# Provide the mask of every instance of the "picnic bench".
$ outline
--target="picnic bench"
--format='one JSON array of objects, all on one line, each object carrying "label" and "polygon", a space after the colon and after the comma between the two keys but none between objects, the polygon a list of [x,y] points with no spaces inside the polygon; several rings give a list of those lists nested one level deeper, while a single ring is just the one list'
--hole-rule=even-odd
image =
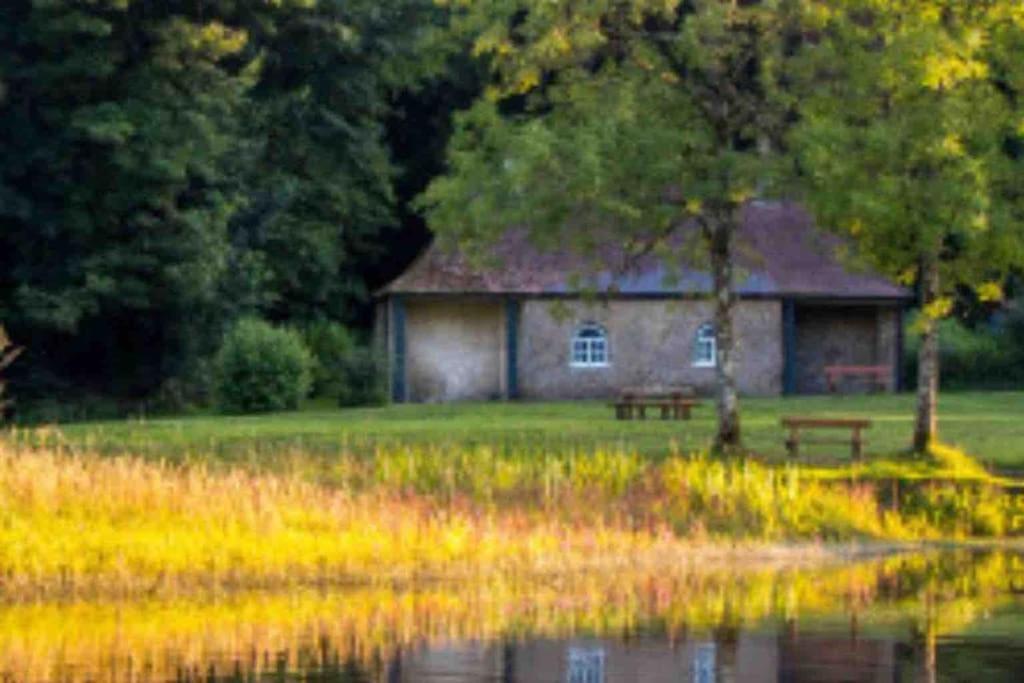
[{"label": "picnic bench", "polygon": [[660,416],[663,420],[667,419],[686,420],[690,419],[692,409],[701,403],[694,398],[693,388],[685,387],[661,389],[657,388],[649,389],[640,389],[636,388],[624,389],[620,394],[618,399],[611,404],[615,410],[616,420],[647,419],[647,408],[660,410]]},{"label": "picnic bench", "polygon": [[[863,419],[821,418],[805,417],[784,417],[781,421],[783,427],[789,429],[789,435],[786,441],[786,445],[789,456],[794,459],[798,456],[801,443],[808,444],[850,444],[853,459],[858,460],[862,458],[863,446],[862,431],[871,427],[871,420]],[[850,439],[840,439],[833,437],[801,440],[801,431],[808,430],[838,430],[845,429],[850,431]]]},{"label": "picnic bench", "polygon": [[890,366],[882,365],[832,365],[824,368],[826,382],[829,393],[837,393],[840,382],[845,378],[865,379],[871,382],[872,388],[878,391],[883,391],[887,389],[893,374],[893,370]]}]

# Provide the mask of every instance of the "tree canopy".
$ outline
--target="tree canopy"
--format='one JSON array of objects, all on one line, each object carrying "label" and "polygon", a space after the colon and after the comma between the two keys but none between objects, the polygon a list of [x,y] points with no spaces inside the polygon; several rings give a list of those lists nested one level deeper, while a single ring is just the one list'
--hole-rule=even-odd
[{"label": "tree canopy", "polygon": [[[459,119],[449,154],[449,173],[433,182],[421,201],[436,232],[470,248],[494,242],[509,226],[524,226],[538,245],[592,252],[607,242],[625,245],[627,254],[656,250],[667,262],[698,264],[713,272],[719,380],[719,449],[740,445],[732,331],[733,253],[739,208],[771,183],[780,161],[779,145],[792,105],[779,87],[779,68],[796,15],[797,4],[783,0],[728,4],[715,0],[669,3],[632,0],[628,2],[516,0],[469,4],[460,25],[475,36],[474,49],[493,63],[494,81],[483,97]],[[688,219],[699,227],[685,246],[667,240]]]},{"label": "tree canopy", "polygon": [[812,0],[805,15],[809,34],[793,67],[794,82],[800,84],[801,118],[792,140],[800,159],[800,183],[821,224],[840,231],[857,244],[859,255],[875,268],[907,284],[919,283],[923,301],[918,420],[914,445],[922,451],[936,435],[935,402],[938,380],[935,320],[949,313],[960,288],[974,288],[983,299],[1000,296],[998,285],[1011,267],[1024,264],[1024,231],[1020,159],[1008,148],[1021,134],[1022,111],[1017,103],[1023,84],[1019,57],[1024,16],[1016,2],[963,3],[940,0],[886,3],[864,0],[837,3]]},{"label": "tree canopy", "polygon": [[78,389],[129,397],[149,396],[164,380],[197,370],[188,366],[211,351],[229,321],[248,312],[291,323],[320,319],[357,321],[386,250],[381,237],[397,227],[396,166],[387,129],[399,93],[415,98],[422,79],[439,72],[449,51],[440,37],[445,13],[428,0],[367,1],[285,0],[150,3],[139,0],[51,1],[12,0],[0,7],[0,317],[28,351],[17,369],[22,390],[43,394]]}]

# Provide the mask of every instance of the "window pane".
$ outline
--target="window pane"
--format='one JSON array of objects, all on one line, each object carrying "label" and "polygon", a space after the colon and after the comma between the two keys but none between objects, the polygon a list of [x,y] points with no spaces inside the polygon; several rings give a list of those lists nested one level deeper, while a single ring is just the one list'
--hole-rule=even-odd
[{"label": "window pane", "polygon": [[607,365],[608,349],[607,335],[602,327],[595,325],[585,325],[576,330],[571,341],[571,362],[575,365]]}]

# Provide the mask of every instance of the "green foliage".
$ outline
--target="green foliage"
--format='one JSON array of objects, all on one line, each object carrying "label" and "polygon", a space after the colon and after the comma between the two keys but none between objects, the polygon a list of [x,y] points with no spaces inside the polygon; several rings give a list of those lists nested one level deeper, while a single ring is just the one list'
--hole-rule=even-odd
[{"label": "green foliage", "polygon": [[8,90],[18,94],[0,103],[0,277],[4,316],[18,338],[33,338],[32,364],[47,358],[49,371],[71,381],[92,373],[111,391],[128,395],[153,385],[161,374],[171,372],[191,340],[210,335],[209,312],[218,306],[213,293],[225,265],[227,221],[239,197],[229,167],[238,151],[242,102],[252,82],[245,65],[246,34],[224,14],[181,3],[162,3],[158,9],[142,2],[32,3],[16,0],[0,8],[0,65]]},{"label": "green foliage", "polygon": [[[1024,348],[1014,336],[1016,322],[1008,322],[1004,327],[986,326],[970,328],[955,318],[948,318],[938,322],[940,363],[942,370],[940,374],[941,386],[945,389],[1013,389],[1024,386]],[[904,380],[907,386],[914,386],[917,374],[917,361],[921,340],[917,316],[908,319],[905,337]]]},{"label": "green foliage", "polygon": [[[687,216],[710,217],[712,211],[727,212],[755,194],[759,184],[771,176],[776,159],[758,146],[759,139],[778,137],[785,113],[783,101],[774,96],[773,69],[787,16],[784,2],[741,8],[711,1],[667,5],[636,0],[619,7],[600,2],[522,0],[497,4],[477,3],[468,8],[459,25],[474,36],[474,51],[490,56],[495,66],[495,81],[485,97],[459,118],[449,152],[449,173],[433,182],[421,201],[436,232],[469,246],[487,246],[511,225],[525,225],[536,242],[549,247],[573,245],[589,254],[612,238],[616,243],[637,244],[662,236]],[[665,255],[669,260],[706,262],[705,252],[683,249]]]},{"label": "green foliage", "polygon": [[290,3],[274,9],[268,22],[250,27],[254,48],[262,53],[259,77],[250,94],[253,115],[245,121],[252,140],[243,172],[248,197],[232,224],[232,241],[241,255],[262,265],[264,294],[259,310],[272,319],[302,322],[324,318],[352,321],[356,307],[367,302],[367,279],[387,252],[380,243],[383,230],[394,226],[396,173],[384,133],[395,91],[413,88],[423,76],[433,73],[446,50],[438,36],[445,14],[429,0],[404,0],[382,3],[372,0],[327,0],[314,3]]},{"label": "green foliage", "polygon": [[951,296],[960,288],[977,288],[984,299],[999,296],[994,284],[1009,268],[1024,263],[1024,233],[1021,229],[1020,161],[1007,153],[1008,145],[1019,137],[1020,113],[1016,93],[1024,83],[1018,61],[1006,51],[1024,39],[1024,18],[1006,2],[986,3],[984,8],[941,0],[885,3],[862,0],[835,10],[832,3],[813,0],[804,16],[820,39],[805,42],[798,58],[790,63],[803,115],[791,140],[800,157],[800,185],[823,225],[853,239],[860,248],[854,256],[908,285],[924,266],[937,268],[938,290],[925,293],[925,314],[940,319],[952,310]]},{"label": "green foliage", "polygon": [[327,397],[337,400],[341,406],[376,405],[386,402],[382,363],[372,348],[358,340],[357,335],[338,323],[319,321],[303,328],[303,337],[314,358],[313,379],[313,395],[317,397]]},{"label": "green foliage", "polygon": [[974,289],[982,301],[1000,298],[1000,283],[1010,268],[1024,263],[1023,196],[1019,188],[1020,160],[1007,152],[1021,135],[1019,47],[1024,39],[1024,17],[1013,2],[962,3],[945,0],[852,1],[838,5],[828,0],[807,0],[805,8],[805,36],[797,59],[790,60],[793,88],[803,115],[790,141],[799,158],[799,183],[823,225],[855,240],[859,259],[906,285],[918,281],[923,314],[920,325],[923,335],[917,364],[919,397],[912,447],[921,453],[937,436],[936,400],[940,379],[937,321],[951,313],[955,293]]},{"label": "green foliage", "polygon": [[361,346],[354,349],[344,360],[342,367],[344,380],[338,396],[338,405],[343,407],[352,406],[368,406],[381,405],[387,402],[387,390],[385,373],[386,365],[384,358],[370,346]]},{"label": "green foliage", "polygon": [[[487,56],[494,69],[493,82],[480,100],[458,119],[449,151],[449,171],[431,183],[419,202],[439,236],[482,258],[512,225],[522,229],[540,248],[577,250],[585,256],[579,277],[584,288],[594,288],[607,267],[608,245],[622,248],[623,268],[639,253],[654,252],[671,268],[686,265],[710,270],[716,310],[720,430],[716,450],[741,446],[732,331],[733,253],[740,209],[771,181],[784,157],[777,142],[792,115],[792,103],[780,95],[778,67],[797,8],[792,0],[767,0],[756,3],[726,3],[715,0],[670,3],[635,0],[612,4],[602,0],[511,0],[506,2],[462,4],[457,26],[472,36],[474,53]],[[678,229],[689,220],[693,230]]]},{"label": "green foliage", "polygon": [[225,337],[214,363],[215,380],[219,406],[224,412],[239,413],[276,411],[297,408],[300,401],[307,396],[310,388],[313,359],[298,333],[286,328],[275,328],[265,321],[252,318],[246,318],[237,322]]},{"label": "green foliage", "polygon": [[336,0],[264,2],[144,2],[140,0],[50,1],[11,0],[0,5],[0,314],[16,339],[32,339],[33,354],[16,367],[11,390],[28,398],[88,396],[103,393],[142,404],[158,392],[187,398],[198,363],[213,353],[227,323],[244,314],[297,323],[320,318],[356,320],[383,254],[382,229],[393,225],[395,169],[385,135],[394,99],[440,67],[454,42],[439,39],[447,12],[429,0]]},{"label": "green foliage", "polygon": [[327,321],[318,321],[302,327],[302,335],[305,344],[310,351],[314,361],[312,373],[312,397],[337,397],[343,388],[343,371],[345,360],[357,349],[357,342],[354,335],[344,326],[338,323]]}]

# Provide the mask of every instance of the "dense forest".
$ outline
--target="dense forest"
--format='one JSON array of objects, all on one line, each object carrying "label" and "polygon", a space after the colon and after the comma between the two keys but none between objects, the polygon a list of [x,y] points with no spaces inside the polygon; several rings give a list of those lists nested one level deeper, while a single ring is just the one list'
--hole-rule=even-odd
[{"label": "dense forest", "polygon": [[371,292],[401,270],[428,239],[423,222],[407,205],[440,167],[453,111],[470,103],[478,88],[478,67],[444,29],[446,12],[430,0],[276,0],[58,0],[51,2],[12,0],[0,6],[0,318],[24,353],[12,369],[11,387],[21,411],[48,401],[92,406],[97,411],[181,403],[202,392],[207,360],[231,322],[249,314],[298,328],[330,320],[357,330],[367,328]]},{"label": "dense forest", "polygon": [[[920,266],[943,271],[943,295],[922,310],[942,312],[949,384],[1019,381],[1024,335],[1023,308],[980,296],[994,285],[1010,298],[1020,291],[1006,275],[1021,263],[1020,129],[1014,128],[1024,76],[1016,56],[1024,39],[1013,3],[996,2],[977,13],[945,0],[886,10],[867,2],[874,24],[852,5],[843,21],[828,2],[674,3],[397,0],[10,0],[0,6],[0,321],[22,353],[7,372],[19,417],[29,420],[179,410],[209,402],[216,356],[233,329],[256,318],[299,336],[315,361],[299,388],[361,401],[336,379],[369,387],[376,370],[368,346],[373,291],[403,270],[428,241],[427,219],[462,238],[529,217],[554,236],[558,217],[599,195],[597,213],[640,231],[678,220],[680,208],[657,188],[683,181],[694,192],[683,208],[711,226],[709,245],[729,245],[731,209],[771,172],[789,177],[814,165],[822,189],[802,179],[815,207],[838,226],[857,223],[865,207],[875,207],[870,230],[858,235],[883,271],[913,285]],[[913,177],[923,197],[945,198],[953,214],[972,197],[968,220],[934,221],[935,201],[918,202],[918,229],[910,230],[898,210],[907,193],[878,194],[879,168],[895,180]],[[776,79],[768,67],[793,57],[828,25],[831,48]],[[250,325],[235,346],[279,343],[265,329]],[[893,140],[915,145],[921,155],[889,154]],[[555,162],[573,192],[547,182]],[[821,26],[794,27],[797,6]],[[500,148],[505,177],[486,172]],[[872,69],[901,79],[857,79]],[[970,114],[983,99],[991,105],[986,118]],[[796,121],[805,123],[801,145],[793,146]],[[724,118],[717,114],[724,93],[733,93]],[[719,336],[727,329],[728,307],[721,308]],[[835,153],[841,138],[854,152]],[[941,114],[948,132],[930,125]]]}]

